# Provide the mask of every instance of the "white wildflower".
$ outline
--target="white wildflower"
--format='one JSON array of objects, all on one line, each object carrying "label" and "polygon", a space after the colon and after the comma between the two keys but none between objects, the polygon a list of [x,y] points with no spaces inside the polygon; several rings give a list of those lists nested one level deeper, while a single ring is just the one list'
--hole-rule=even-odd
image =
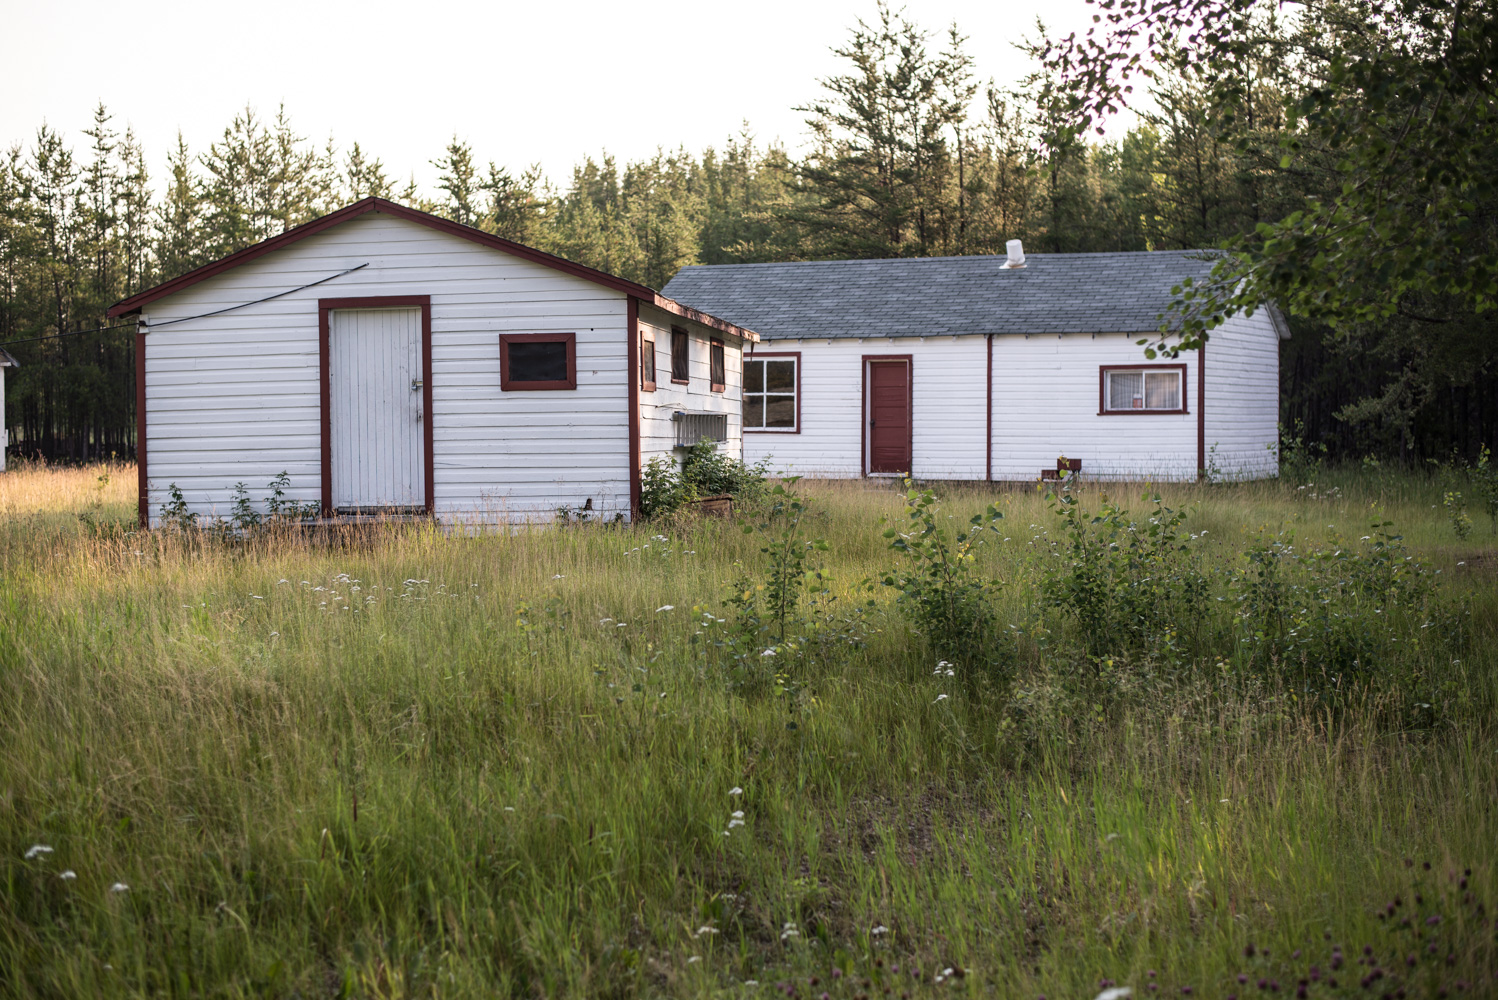
[{"label": "white wildflower", "polygon": [[62,872],[58,876],[61,880],[68,881],[74,880],[77,878],[76,873],[70,869]]},{"label": "white wildflower", "polygon": [[1221,798],[1223,799],[1219,799],[1220,803],[1227,803],[1230,801],[1229,798]]},{"label": "white wildflower", "polygon": [[674,606],[668,604],[657,608],[657,613],[668,612],[674,610]]},{"label": "white wildflower", "polygon": [[122,882],[116,882],[111,886],[109,892],[117,894],[127,892],[129,891],[129,886]]},{"label": "white wildflower", "polygon": [[291,582],[287,579],[283,578],[278,580],[277,585],[286,585]]},{"label": "white wildflower", "polygon": [[775,650],[771,649],[765,649],[761,654],[762,657],[774,657],[776,654]]},{"label": "white wildflower", "polygon": [[935,704],[947,699],[949,696],[945,693],[940,693],[932,704]]},{"label": "white wildflower", "polygon": [[691,964],[696,963],[701,961],[701,956],[692,956],[687,959],[687,964]]},{"label": "white wildflower", "polygon": [[734,818],[739,819],[743,819],[744,815],[743,810],[736,810],[730,815]]},{"label": "white wildflower", "polygon": [[262,596],[253,594],[250,595],[253,599],[262,600],[266,599]]},{"label": "white wildflower", "polygon": [[890,931],[887,927],[881,924],[876,926],[870,930],[870,935],[878,937],[886,934]]},{"label": "white wildflower", "polygon": [[1132,995],[1132,988],[1126,987],[1114,987],[1106,989],[1098,994],[1095,1000],[1122,1000]]},{"label": "white wildflower", "polygon": [[730,820],[728,826],[730,830],[737,827],[746,825],[745,824],[743,819],[734,818]]},{"label": "white wildflower", "polygon": [[627,622],[617,622],[616,627],[620,628],[627,627]]},{"label": "white wildflower", "polygon": [[32,860],[39,856],[50,854],[55,850],[50,846],[42,844],[33,844],[25,853],[24,860]]},{"label": "white wildflower", "polygon": [[743,790],[740,786],[736,786],[728,791],[729,796],[739,796],[743,794]]},{"label": "white wildflower", "polygon": [[696,937],[700,937],[704,935],[715,935],[719,933],[718,930],[710,925],[703,925],[696,930],[693,936]]},{"label": "white wildflower", "polygon": [[1105,842],[1110,842],[1114,840],[1119,839],[1121,835],[1115,832],[1106,835]]},{"label": "white wildflower", "polygon": [[554,580],[560,580],[566,578],[561,574],[556,574],[551,578]]},{"label": "white wildflower", "polygon": [[799,937],[799,932],[796,926],[793,922],[788,922],[784,924],[780,937],[783,942],[791,938]]}]

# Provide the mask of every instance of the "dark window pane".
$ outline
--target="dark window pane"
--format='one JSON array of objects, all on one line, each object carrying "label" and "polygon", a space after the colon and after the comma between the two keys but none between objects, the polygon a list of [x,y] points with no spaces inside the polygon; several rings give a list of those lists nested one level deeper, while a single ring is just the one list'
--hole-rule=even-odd
[{"label": "dark window pane", "polygon": [[795,427],[796,408],[794,396],[777,396],[773,395],[765,397],[765,427],[790,428]]},{"label": "dark window pane", "polygon": [[726,375],[725,346],[720,343],[712,343],[710,354],[710,380],[713,385],[726,385]]},{"label": "dark window pane", "polygon": [[794,392],[796,388],[795,381],[795,361],[767,361],[766,366],[766,390],[777,392]]},{"label": "dark window pane", "polygon": [[551,381],[568,381],[567,353],[568,345],[564,342],[513,342],[508,343],[508,380],[518,382]]},{"label": "dark window pane", "polygon": [[744,392],[762,392],[764,384],[764,361],[746,360],[744,371]]},{"label": "dark window pane", "polygon": [[749,396],[744,399],[743,421],[745,427],[752,428],[764,427],[764,396]]},{"label": "dark window pane", "polygon": [[654,383],[656,374],[655,365],[655,348],[654,341],[650,339],[642,340],[640,362],[641,360],[641,378],[644,383]]},{"label": "dark window pane", "polygon": [[683,380],[689,379],[689,340],[688,335],[685,331],[672,329],[672,379]]}]

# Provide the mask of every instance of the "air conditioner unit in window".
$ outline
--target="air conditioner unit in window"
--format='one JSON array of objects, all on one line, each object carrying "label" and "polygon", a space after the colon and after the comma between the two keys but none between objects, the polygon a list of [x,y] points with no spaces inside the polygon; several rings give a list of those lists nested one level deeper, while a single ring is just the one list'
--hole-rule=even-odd
[{"label": "air conditioner unit in window", "polygon": [[726,441],[728,433],[728,421],[727,414],[721,413],[674,411],[672,418],[675,428],[675,447],[690,447],[705,439],[716,443]]}]

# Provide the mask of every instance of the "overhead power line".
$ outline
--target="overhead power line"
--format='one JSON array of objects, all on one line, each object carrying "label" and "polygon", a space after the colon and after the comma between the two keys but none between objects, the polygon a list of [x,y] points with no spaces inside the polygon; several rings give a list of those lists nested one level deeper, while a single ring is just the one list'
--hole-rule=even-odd
[{"label": "overhead power line", "polygon": [[12,341],[0,344],[0,348],[22,344],[61,338],[86,335],[90,334],[130,328],[134,327],[135,323],[128,323],[83,330],[59,333]]},{"label": "overhead power line", "polygon": [[[369,261],[310,283],[247,302],[241,303],[206,313],[159,322],[146,324],[147,331],[188,321],[216,316],[253,305],[269,301],[326,283],[369,266]],[[84,330],[59,333],[1,343],[0,348],[54,339],[92,334],[136,327],[136,323],[132,322]]]},{"label": "overhead power line", "polygon": [[369,266],[369,261],[310,283],[247,302],[234,305],[206,313],[164,321],[159,323],[146,323],[148,331],[188,321],[220,315],[228,312],[269,301],[307,289],[333,280]]}]

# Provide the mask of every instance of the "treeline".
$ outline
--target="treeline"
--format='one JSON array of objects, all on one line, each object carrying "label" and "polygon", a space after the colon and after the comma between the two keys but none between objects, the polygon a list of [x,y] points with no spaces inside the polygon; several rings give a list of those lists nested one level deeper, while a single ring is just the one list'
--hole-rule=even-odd
[{"label": "treeline", "polygon": [[[1074,106],[1043,58],[1043,36],[1029,44],[1038,70],[1011,90],[975,80],[967,41],[954,27],[938,38],[882,5],[835,50],[845,71],[820,82],[820,94],[803,107],[812,140],[802,156],[757,140],[749,128],[700,154],[682,149],[623,164],[606,155],[584,160],[561,185],[532,168],[517,173],[477,157],[471,144],[457,137],[432,160],[440,179],[432,192],[397,178],[360,146],[311,141],[297,133],[284,108],[267,121],[248,108],[205,150],[195,153],[179,138],[157,178],[148,173],[146,151],[99,106],[80,150],[47,125],[0,162],[0,342],[22,363],[8,375],[5,419],[15,452],[76,460],[133,452],[133,340],[127,327],[72,337],[54,334],[109,327],[104,310],[119,298],[371,194],[390,198],[658,288],[684,264],[998,253],[1014,237],[1036,252],[1094,252],[1216,247],[1338,186],[1334,157],[1303,149],[1292,170],[1282,163],[1280,141],[1288,126],[1281,109],[1306,82],[1270,47],[1235,68],[1234,99],[1224,104],[1221,83],[1156,77],[1149,110],[1121,137],[1105,140],[1076,128]],[[1471,317],[1470,350],[1434,362],[1417,326],[1400,317],[1351,339],[1302,323],[1284,353],[1283,417],[1344,456],[1430,457],[1474,450],[1498,434],[1498,391],[1492,369],[1491,324]],[[1285,35],[1296,30],[1270,22],[1264,30]]]}]

